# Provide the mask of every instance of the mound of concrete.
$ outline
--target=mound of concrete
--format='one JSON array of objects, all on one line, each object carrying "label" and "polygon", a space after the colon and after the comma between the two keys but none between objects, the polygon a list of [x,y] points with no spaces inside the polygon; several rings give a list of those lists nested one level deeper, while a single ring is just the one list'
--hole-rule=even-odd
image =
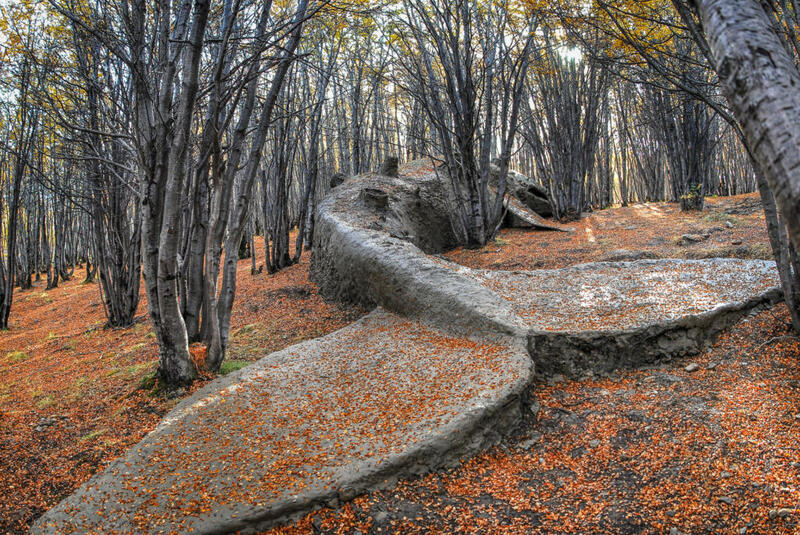
[{"label": "mound of concrete", "polygon": [[457,269],[498,294],[510,304],[515,314],[526,322],[529,352],[537,367],[537,373],[575,375],[588,371],[600,372],[649,364],[681,355],[696,353],[711,343],[716,335],[746,314],[775,304],[782,298],[773,262],[717,258],[700,261],[670,259],[627,262],[597,262],[562,269],[514,272]]},{"label": "mound of concrete", "polygon": [[[782,298],[773,262],[730,259],[686,260],[643,260],[631,262],[598,262],[564,269],[516,272],[467,269],[432,255],[452,243],[452,235],[440,236],[449,228],[443,184],[433,171],[391,178],[369,174],[338,188],[319,206],[316,239],[312,261],[312,275],[325,296],[384,307],[404,315],[422,317],[438,324],[523,337],[539,374],[576,374],[648,364],[701,350],[723,329],[750,311],[773,305]],[[387,192],[379,208],[362,202],[363,191],[378,190]],[[545,221],[541,228],[565,229]],[[513,196],[510,204],[525,210]],[[422,239],[427,229],[433,239]]]}]

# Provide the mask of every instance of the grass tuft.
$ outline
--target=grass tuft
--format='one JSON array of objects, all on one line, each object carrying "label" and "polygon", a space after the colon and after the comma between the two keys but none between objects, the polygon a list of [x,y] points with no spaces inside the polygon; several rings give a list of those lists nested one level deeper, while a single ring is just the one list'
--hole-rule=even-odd
[{"label": "grass tuft", "polygon": [[99,436],[103,434],[108,430],[104,428],[101,429],[98,429],[91,432],[87,434],[80,438],[80,441],[87,441],[92,440]]},{"label": "grass tuft", "polygon": [[223,362],[221,366],[218,374],[223,376],[243,368],[251,363],[243,360],[228,360]]},{"label": "grass tuft", "polygon": [[730,222],[736,227],[743,225],[744,223],[741,218],[731,214],[727,214],[723,212],[711,212],[702,217],[702,220],[708,223],[723,223]]},{"label": "grass tuft", "polygon": [[39,409],[42,409],[53,405],[54,403],[54,399],[52,395],[48,395],[38,400],[36,404]]},{"label": "grass tuft", "polygon": [[30,356],[24,352],[19,350],[15,350],[7,353],[4,358],[7,362],[14,363],[21,362],[26,360],[30,358]]}]

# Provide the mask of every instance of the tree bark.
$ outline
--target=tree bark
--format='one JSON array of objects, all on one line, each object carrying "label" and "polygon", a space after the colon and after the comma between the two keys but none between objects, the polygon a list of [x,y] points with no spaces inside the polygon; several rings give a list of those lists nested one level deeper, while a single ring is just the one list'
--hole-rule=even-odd
[{"label": "tree bark", "polygon": [[792,58],[775,32],[768,15],[756,0],[698,0],[694,2],[713,54],[716,69],[725,94],[757,161],[762,167],[765,177],[787,226],[789,236],[796,250],[800,250],[800,169],[800,76]]}]

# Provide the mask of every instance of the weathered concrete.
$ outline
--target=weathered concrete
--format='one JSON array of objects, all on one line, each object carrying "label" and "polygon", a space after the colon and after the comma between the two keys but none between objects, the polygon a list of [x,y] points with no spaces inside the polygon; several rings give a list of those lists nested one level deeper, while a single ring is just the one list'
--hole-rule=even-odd
[{"label": "weathered concrete", "polygon": [[518,423],[535,371],[568,373],[643,364],[701,348],[723,328],[752,309],[772,304],[780,298],[776,273],[770,263],[734,260],[597,263],[559,270],[508,272],[469,269],[434,256],[455,245],[445,187],[433,172],[412,176],[395,177],[375,175],[347,178],[318,207],[311,275],[327,297],[383,307],[346,329],[272,354],[245,369],[213,382],[180,404],[152,434],[36,522],[33,533],[104,532],[127,533],[222,533],[263,528],[391,483],[402,477],[445,466],[496,441]]},{"label": "weathered concrete", "polygon": [[485,271],[458,269],[502,296],[528,325],[528,350],[536,363],[537,373],[575,375],[585,371],[610,371],[617,368],[641,366],[681,355],[694,353],[709,345],[721,331],[749,312],[776,304],[782,297],[777,281],[773,262],[715,258],[706,260],[643,260],[632,262],[597,262],[563,269],[526,272]]},{"label": "weathered concrete", "polygon": [[534,368],[519,340],[499,336],[475,338],[440,330],[378,309],[359,322],[327,336],[285,349],[212,383],[179,404],[152,433],[38,521],[32,533],[227,533],[265,528],[326,504],[334,506],[367,490],[391,485],[399,475],[409,475],[448,465],[494,442],[518,422]]},{"label": "weathered concrete", "polygon": [[[368,175],[336,191],[319,207],[315,248],[312,259],[312,275],[326,296],[369,305],[377,304],[407,316],[428,318],[439,324],[524,337],[539,374],[578,374],[587,370],[600,371],[646,364],[697,351],[714,340],[717,334],[749,311],[774,304],[782,298],[773,262],[730,259],[688,260],[642,260],[634,262],[598,262],[563,269],[514,272],[470,269],[424,253],[439,253],[451,238],[425,243],[418,238],[426,226],[440,232],[448,223],[440,219],[447,211],[439,180],[432,172],[419,177],[394,179]],[[387,205],[376,214],[358,207],[360,191],[371,188],[389,191]],[[427,204],[412,201],[417,198],[425,199]],[[404,221],[416,221],[413,229]]]},{"label": "weathered concrete", "polygon": [[505,216],[504,225],[509,228],[533,228],[543,230],[550,230],[566,232],[574,232],[574,228],[550,220],[546,220],[537,213],[527,208],[517,197],[507,197],[504,201],[504,207],[507,211]]},{"label": "weathered concrete", "polygon": [[[379,305],[405,316],[421,318],[433,318],[438,324],[485,332],[500,332],[507,335],[524,336],[525,324],[513,312],[510,306],[494,292],[475,283],[472,279],[455,273],[437,259],[426,254],[442,252],[455,244],[440,183],[434,176],[412,181],[374,175],[350,180],[332,192],[319,208],[316,225],[311,267],[311,275],[323,294],[331,298],[367,306]],[[366,189],[387,191],[389,200],[387,208],[373,212],[363,202],[361,192]]]},{"label": "weathered concrete", "polygon": [[[551,217],[553,213],[552,205],[547,190],[528,177],[518,172],[509,169],[506,178],[506,191],[508,192],[529,210],[537,214],[541,217]],[[491,186],[496,187],[499,179],[500,168],[493,163],[490,167],[490,174],[489,178]]]}]

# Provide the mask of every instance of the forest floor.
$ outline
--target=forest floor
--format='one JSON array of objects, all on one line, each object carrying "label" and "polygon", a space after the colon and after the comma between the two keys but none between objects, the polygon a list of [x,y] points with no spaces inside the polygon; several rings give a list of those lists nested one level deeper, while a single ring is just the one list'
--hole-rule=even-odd
[{"label": "forest floor", "polygon": [[580,220],[567,223],[575,232],[550,232],[534,234],[527,229],[503,229],[495,241],[480,249],[456,249],[443,255],[450,260],[471,268],[507,270],[553,269],[589,262],[608,260],[631,260],[636,253],[645,258],[685,258],[696,259],[716,257],[731,257],[749,259],[772,259],[759,196],[755,193],[740,196],[707,198],[705,210],[701,212],[682,212],[677,203],[645,203],[598,211],[588,214]]},{"label": "forest floor", "polygon": [[[789,330],[783,305],[752,317],[727,331],[708,352],[654,369],[628,371],[577,380],[557,378],[536,385],[531,402],[541,409],[521,426],[519,435],[455,468],[399,484],[395,489],[361,496],[338,510],[318,510],[276,533],[428,532],[655,533],[670,532],[792,533],[798,530],[800,495],[800,373],[798,338]],[[81,284],[82,272],[75,279],[46,292],[42,283],[15,296],[11,330],[0,335],[0,533],[23,533],[31,521],[144,436],[179,401],[144,387],[156,366],[156,348],[143,303],[133,327],[119,330],[106,329],[96,284]],[[702,214],[682,214],[674,204],[656,203],[599,211],[573,224],[575,233],[504,230],[498,239],[480,250],[455,250],[445,256],[468,266],[499,269],[554,268],[633,253],[664,257],[737,256],[747,258],[770,258],[757,195],[710,200]],[[289,345],[331,332],[357,319],[363,312],[324,302],[308,279],[308,255],[299,264],[274,275],[249,275],[249,260],[240,262],[239,285],[233,320],[233,344],[225,372]],[[698,371],[685,371],[689,362],[698,364]]]}]

